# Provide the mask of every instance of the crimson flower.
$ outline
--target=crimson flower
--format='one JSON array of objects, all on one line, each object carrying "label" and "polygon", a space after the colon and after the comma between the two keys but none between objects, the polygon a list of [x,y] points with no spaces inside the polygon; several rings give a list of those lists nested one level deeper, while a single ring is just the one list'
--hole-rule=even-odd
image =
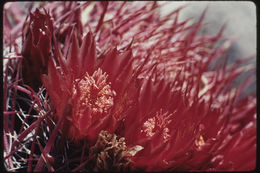
[{"label": "crimson flower", "polygon": [[[61,69],[57,71],[54,60],[49,60],[48,71],[48,75],[43,75],[42,79],[43,83],[47,90],[51,100],[56,110],[56,118],[58,118],[62,115],[63,111],[67,104],[71,104],[73,108],[71,114],[66,117],[69,122],[68,137],[77,140],[89,137],[89,139],[96,139],[101,129],[111,132],[115,131],[118,121],[122,119],[123,113],[131,101],[131,100],[124,95],[124,91],[129,88],[128,84],[133,81],[132,77],[133,69],[131,69],[132,61],[131,50],[120,52],[114,48],[103,54],[101,54],[98,58],[95,52],[95,42],[91,32],[83,38],[82,44],[79,48],[78,41],[73,33],[72,38],[72,42],[66,59],[62,59],[63,57],[57,57]],[[100,66],[96,60],[103,61]],[[111,61],[118,62],[112,66],[111,65]]]},{"label": "crimson flower", "polygon": [[23,76],[24,76],[23,80],[29,85],[36,90],[41,84],[40,79],[40,74],[46,73],[46,69],[50,51],[51,53],[51,44],[53,32],[53,22],[49,14],[45,10],[45,14],[42,14],[38,9],[32,14],[30,14],[30,19],[28,23],[25,23],[23,30],[23,41],[24,41],[22,50],[21,54],[25,57],[23,63]]},{"label": "crimson flower", "polygon": [[[177,20],[181,7],[164,16],[160,12],[162,5],[155,2],[50,2],[43,4],[44,9],[37,9],[26,18],[23,29],[21,54],[23,59],[22,70],[23,84],[29,85],[33,90],[29,91],[16,84],[14,87],[36,98],[36,106],[31,106],[39,116],[25,130],[21,128],[20,133],[11,148],[19,150],[19,141],[29,134],[28,129],[37,129],[33,132],[31,146],[34,150],[36,143],[39,148],[40,154],[29,154],[27,170],[42,171],[44,166],[50,171],[78,170],[97,171],[208,171],[253,170],[256,166],[256,98],[254,93],[243,98],[242,93],[252,81],[251,77],[241,85],[234,87],[233,82],[242,73],[254,69],[251,65],[243,65],[248,59],[227,65],[229,45],[229,40],[222,34],[224,27],[214,36],[199,34],[206,12],[205,10],[199,20],[191,23],[189,19],[184,21]],[[12,162],[9,158],[16,158],[17,156],[6,151],[7,168],[12,169]],[[5,135],[9,132],[9,127],[4,128]],[[37,130],[38,123],[43,130]],[[33,165],[33,157],[37,162]],[[39,139],[46,141],[41,143]],[[8,94],[5,98],[7,103]],[[6,119],[5,124],[10,120]]]}]

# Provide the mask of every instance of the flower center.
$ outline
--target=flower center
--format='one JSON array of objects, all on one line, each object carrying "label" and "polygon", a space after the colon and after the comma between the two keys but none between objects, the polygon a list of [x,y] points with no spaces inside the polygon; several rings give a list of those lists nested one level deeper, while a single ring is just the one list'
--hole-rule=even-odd
[{"label": "flower center", "polygon": [[157,133],[161,133],[164,142],[168,141],[170,137],[168,125],[171,121],[169,118],[173,115],[167,112],[163,112],[161,108],[160,111],[156,112],[155,116],[151,118],[144,122],[141,132],[145,134],[148,137],[152,137]]},{"label": "flower center", "polygon": [[201,150],[204,145],[205,145],[205,141],[202,135],[201,135],[195,140],[195,144],[199,151],[200,150]]},{"label": "flower center", "polygon": [[102,69],[98,69],[98,70],[94,72],[92,76],[90,76],[87,72],[84,77],[79,79],[76,79],[74,83],[73,88],[72,99],[73,97],[75,107],[74,112],[75,117],[82,118],[82,116],[91,116],[91,118],[93,114],[100,114],[107,113],[108,110],[113,106],[114,102],[114,96],[116,95],[115,91],[112,90],[110,85],[111,84],[107,83],[107,79],[108,75],[106,73],[102,73]]}]

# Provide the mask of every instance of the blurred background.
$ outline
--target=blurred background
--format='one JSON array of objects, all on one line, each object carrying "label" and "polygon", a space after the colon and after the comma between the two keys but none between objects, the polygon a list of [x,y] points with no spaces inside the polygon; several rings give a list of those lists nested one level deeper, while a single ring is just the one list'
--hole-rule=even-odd
[{"label": "blurred background", "polygon": [[[242,58],[246,58],[250,56],[254,57],[250,63],[256,66],[256,44],[257,40],[256,25],[256,7],[254,2],[248,1],[214,1],[216,2],[208,1],[181,1],[169,2],[169,0],[167,5],[163,7],[162,12],[163,14],[167,14],[173,9],[183,6],[186,6],[180,12],[180,21],[192,17],[193,17],[196,22],[207,7],[206,17],[205,15],[204,23],[207,23],[204,27],[206,33],[210,35],[216,34],[225,23],[227,24],[226,28],[223,34],[230,39],[235,40],[230,49],[230,58],[229,56],[230,63]],[[254,83],[250,85],[244,94],[246,95],[250,93],[256,94],[256,72],[254,75]],[[249,73],[245,73],[236,81],[237,85],[239,83],[248,77]],[[162,1],[158,3],[166,3]]]},{"label": "blurred background", "polygon": [[[204,23],[207,24],[203,26],[205,33],[211,35],[215,35],[226,22],[227,25],[224,31],[224,35],[230,39],[234,40],[230,50],[230,55],[229,59],[231,63],[239,59],[244,58],[251,56],[255,57],[251,62],[251,63],[256,65],[256,11],[256,7],[254,3],[250,1],[204,1],[177,1],[173,2],[167,1],[158,1],[159,4],[168,3],[161,9],[161,13],[164,15],[177,8],[182,6],[186,6],[179,12],[179,21],[182,21],[193,16],[194,22],[197,21],[205,9],[207,8],[206,17],[205,15]],[[18,2],[23,10],[27,12],[29,7],[32,2]],[[255,77],[255,82],[248,88],[247,93],[252,93],[256,94],[256,74]],[[46,2],[33,2],[34,4],[31,10],[33,11],[39,6],[48,3]],[[248,77],[248,72],[240,77],[238,83],[242,80]],[[5,8],[11,4],[6,2]]]},{"label": "blurred background", "polygon": [[203,11],[208,7],[204,22],[206,23],[205,28],[206,33],[211,34],[216,34],[223,25],[225,23],[227,23],[227,26],[223,34],[230,38],[235,39],[234,47],[235,51],[233,57],[236,59],[256,54],[256,7],[254,3],[249,1],[218,1],[214,2],[206,1],[181,1],[177,2],[170,2],[167,6],[163,7],[162,13],[167,13],[173,9],[185,5],[187,6],[180,12],[180,21],[190,17],[194,17],[195,22],[199,18]]}]

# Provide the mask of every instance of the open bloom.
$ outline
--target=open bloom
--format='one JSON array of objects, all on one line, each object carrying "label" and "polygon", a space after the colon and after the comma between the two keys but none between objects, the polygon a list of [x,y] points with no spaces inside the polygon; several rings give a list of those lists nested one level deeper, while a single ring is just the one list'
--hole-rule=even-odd
[{"label": "open bloom", "polygon": [[[107,170],[111,169],[122,170],[166,171],[223,170],[251,170],[255,168],[256,160],[256,96],[239,97],[245,86],[233,87],[232,82],[241,73],[247,71],[248,67],[240,67],[241,61],[230,65],[221,62],[227,61],[226,54],[229,47],[219,42],[224,40],[222,33],[224,27],[214,36],[199,35],[198,32],[203,23],[204,12],[197,23],[187,21],[178,21],[180,8],[165,16],[158,15],[161,6],[154,2],[131,3],[127,2],[88,2],[79,4],[75,3],[67,3],[60,9],[49,4],[44,7],[51,12],[44,12],[38,9],[27,18],[27,26],[23,52],[24,62],[31,61],[35,62],[34,68],[44,69],[37,72],[40,81],[46,89],[56,124],[62,123],[60,131],[67,139],[79,143],[85,140],[80,159],[80,164],[75,170]],[[43,164],[38,160],[36,168]],[[48,162],[48,169],[53,170]],[[217,66],[212,63],[217,60],[221,60],[216,62]],[[44,19],[38,22],[40,16]],[[55,150],[51,155],[55,157]],[[31,69],[25,64],[26,69]],[[28,73],[23,76],[29,77]],[[242,151],[246,154],[241,156]]]},{"label": "open bloom", "polygon": [[[120,52],[114,48],[103,54],[97,57],[95,48],[95,42],[91,33],[88,33],[83,39],[82,45],[79,48],[78,41],[73,33],[73,42],[72,43],[66,59],[63,57],[58,57],[58,64],[60,64],[60,68],[58,71],[53,59],[49,60],[48,71],[48,75],[43,75],[42,81],[48,91],[51,100],[56,110],[56,119],[61,116],[66,105],[71,104],[73,108],[71,114],[65,118],[69,121],[69,127],[63,127],[68,129],[68,137],[77,140],[85,138],[96,139],[101,129],[111,132],[115,131],[119,121],[122,117],[123,113],[131,101],[129,98],[124,97],[124,92],[130,85],[123,85],[131,82],[133,70],[132,67],[132,59],[131,50]],[[118,63],[111,66],[111,61],[115,61]],[[98,64],[97,59],[102,63]]]}]

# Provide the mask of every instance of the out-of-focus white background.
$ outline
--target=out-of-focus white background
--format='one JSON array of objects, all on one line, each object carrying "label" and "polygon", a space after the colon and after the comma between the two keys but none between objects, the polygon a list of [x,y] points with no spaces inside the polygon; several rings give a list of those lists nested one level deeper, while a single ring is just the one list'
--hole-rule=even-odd
[{"label": "out-of-focus white background", "polygon": [[[209,1],[180,1],[170,2],[168,1],[166,6],[163,7],[162,12],[166,14],[170,11],[179,7],[185,5],[185,8],[180,11],[179,16],[180,21],[184,20],[191,17],[194,17],[194,21],[197,21],[205,9],[208,8],[206,14],[204,21],[206,25],[202,27],[205,28],[206,33],[213,35],[217,33],[222,26],[227,22],[227,26],[223,34],[228,38],[236,40],[231,47],[230,52],[230,56],[229,58],[231,62],[239,59],[244,58],[251,56],[255,57],[251,62],[251,63],[256,65],[256,47],[257,38],[256,27],[256,7],[254,3],[250,1],[217,1],[213,2]],[[256,93],[256,80],[248,89],[244,94],[252,93],[250,92]],[[241,80],[247,78],[248,73],[238,79]],[[162,1],[158,3],[166,3]],[[254,77],[256,78],[256,74]]]},{"label": "out-of-focus white background", "polygon": [[[236,59],[256,54],[256,7],[254,3],[250,1],[218,1],[214,2],[208,1],[182,1],[176,2],[168,2],[168,5],[164,6],[162,12],[167,13],[173,9],[177,8],[183,5],[186,5],[186,7],[180,11],[180,21],[186,19],[190,17],[194,17],[194,21],[198,20],[204,9],[208,8],[205,18],[204,22],[207,23],[204,27],[207,33],[212,34],[217,33],[223,24],[227,22],[227,26],[224,33],[227,37],[232,38],[236,40],[233,47],[236,51],[232,57]],[[160,3],[166,3],[161,1]]]}]

